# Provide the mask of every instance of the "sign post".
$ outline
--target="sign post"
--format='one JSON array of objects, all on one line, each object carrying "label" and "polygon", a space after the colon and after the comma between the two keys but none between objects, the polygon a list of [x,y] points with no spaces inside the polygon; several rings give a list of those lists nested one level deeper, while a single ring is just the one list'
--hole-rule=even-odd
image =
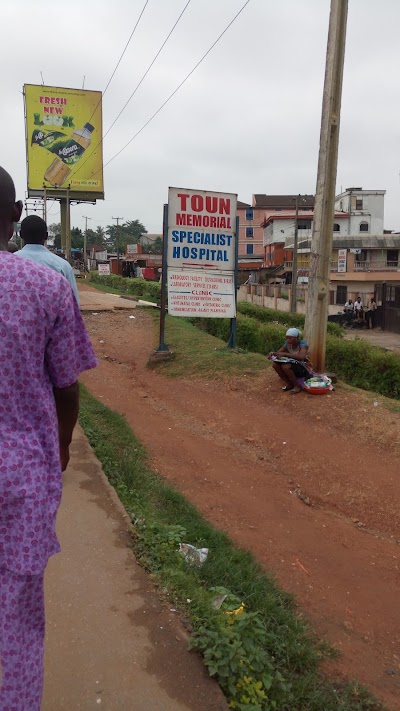
[{"label": "sign post", "polygon": [[160,326],[160,340],[157,352],[164,352],[168,351],[168,347],[165,343],[165,327],[166,305],[167,283],[167,261],[168,239],[168,205],[165,204],[163,208],[163,240],[162,263],[161,297]]}]

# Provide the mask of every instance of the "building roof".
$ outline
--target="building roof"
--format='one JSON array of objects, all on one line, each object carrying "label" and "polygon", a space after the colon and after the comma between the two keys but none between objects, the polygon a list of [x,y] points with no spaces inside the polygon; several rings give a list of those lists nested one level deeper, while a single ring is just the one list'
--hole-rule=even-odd
[{"label": "building roof", "polygon": [[[294,218],[294,212],[293,210],[289,213],[282,213],[270,215],[266,218],[262,224],[263,227],[265,227],[269,224],[275,220],[285,220]],[[314,214],[313,212],[305,212],[299,211],[298,216],[299,220],[304,219],[313,220]],[[348,213],[340,212],[334,214],[334,219],[339,219],[345,217],[347,218],[351,215]]]},{"label": "building roof", "polygon": [[246,203],[243,202],[238,200],[237,203],[237,209],[251,209],[252,206],[250,204]]},{"label": "building roof", "polygon": [[[360,235],[360,237],[351,236],[337,239],[333,239],[332,249],[362,249],[366,250],[371,249],[400,249],[400,235],[396,236],[378,235]],[[304,240],[298,243],[298,249],[311,249],[311,240]],[[291,245],[286,245],[285,249],[293,249],[293,244]]]},{"label": "building roof", "polygon": [[[253,194],[253,207],[261,209],[294,209],[295,202],[297,195],[279,195]],[[300,195],[302,208],[313,208],[315,199],[313,195]]]}]

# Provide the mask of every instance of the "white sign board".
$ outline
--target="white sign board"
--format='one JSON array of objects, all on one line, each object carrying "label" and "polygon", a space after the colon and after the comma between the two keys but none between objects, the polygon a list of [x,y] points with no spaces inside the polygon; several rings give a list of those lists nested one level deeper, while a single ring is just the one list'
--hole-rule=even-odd
[{"label": "white sign board", "polygon": [[235,230],[237,195],[234,194],[175,188],[169,188],[168,209],[168,245],[167,264],[169,269],[186,268],[227,270],[233,272],[235,268]]},{"label": "white sign board", "polygon": [[231,318],[235,317],[235,296],[234,277],[232,273],[220,272],[213,270],[183,269],[174,269],[168,268],[168,313],[175,316],[196,317]]},{"label": "white sign board", "polygon": [[338,272],[346,272],[347,268],[347,250],[345,249],[339,249],[338,252]]},{"label": "white sign board", "polygon": [[98,264],[98,274],[101,275],[110,275],[110,265],[109,263],[107,264]]},{"label": "white sign board", "polygon": [[138,246],[137,244],[133,244],[131,245],[127,245],[126,248],[126,254],[137,254],[138,252]]}]

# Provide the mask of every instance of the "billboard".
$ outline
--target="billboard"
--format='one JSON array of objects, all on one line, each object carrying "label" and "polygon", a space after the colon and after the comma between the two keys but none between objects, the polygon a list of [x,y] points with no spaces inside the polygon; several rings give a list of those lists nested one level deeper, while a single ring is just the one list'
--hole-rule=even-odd
[{"label": "billboard", "polygon": [[195,317],[233,318],[235,314],[235,292],[234,275],[230,272],[218,272],[214,270],[203,270],[185,269],[177,270],[168,269],[168,311],[170,315],[178,316]]},{"label": "billboard", "polygon": [[28,197],[40,197],[44,195],[44,187],[48,196],[59,196],[69,189],[71,199],[104,199],[103,176],[102,137],[102,92],[37,85],[24,85],[28,186]]}]

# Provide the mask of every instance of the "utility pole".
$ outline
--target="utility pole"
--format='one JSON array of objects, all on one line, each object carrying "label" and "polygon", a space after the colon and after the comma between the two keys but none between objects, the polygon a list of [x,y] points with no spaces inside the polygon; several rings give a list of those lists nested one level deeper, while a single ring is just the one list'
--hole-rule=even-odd
[{"label": "utility pole", "polygon": [[84,243],[83,255],[84,261],[84,272],[88,271],[87,270],[87,221],[93,219],[87,216],[82,216],[85,221]]},{"label": "utility pole", "polygon": [[331,4],[327,48],[321,123],[319,156],[311,251],[307,309],[305,328],[313,363],[316,370],[320,372],[325,369],[326,341],[326,334],[329,300],[330,272],[330,263],[332,247],[334,208],[338,152],[341,101],[348,4],[348,0],[331,0]]},{"label": "utility pole", "polygon": [[290,313],[296,313],[297,309],[297,291],[298,269],[298,221],[299,199],[300,196],[296,196],[295,201],[295,214],[294,237],[294,247],[293,251],[292,272],[292,283],[290,295]]},{"label": "utility pole", "polygon": [[112,217],[113,220],[116,220],[117,225],[116,228],[116,236],[117,256],[117,264],[118,276],[120,273],[120,266],[119,245],[119,221],[125,219],[121,217]]}]

